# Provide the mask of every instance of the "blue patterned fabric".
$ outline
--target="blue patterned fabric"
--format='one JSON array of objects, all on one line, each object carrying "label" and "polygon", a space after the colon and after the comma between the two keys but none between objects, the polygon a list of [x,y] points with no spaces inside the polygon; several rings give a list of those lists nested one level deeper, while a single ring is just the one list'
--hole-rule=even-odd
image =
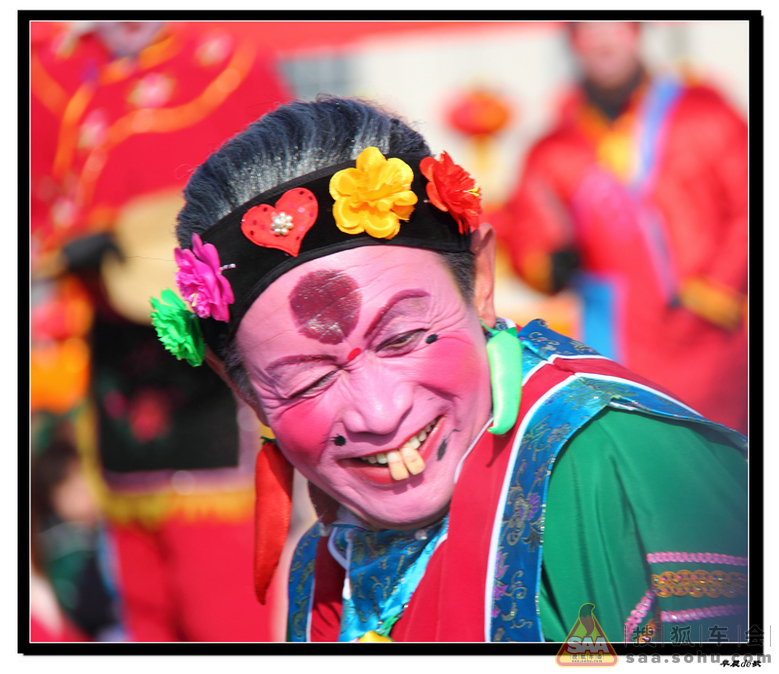
[{"label": "blue patterned fabric", "polygon": [[423,575],[428,562],[438,543],[448,529],[448,514],[443,520],[425,529],[414,531],[383,530],[375,531],[352,525],[333,524],[333,543],[343,558],[347,560],[348,582],[343,595],[341,625],[339,641],[355,641],[371,630],[386,636],[395,620],[401,615]]},{"label": "blue patterned fabric", "polygon": [[293,642],[303,642],[308,641],[307,623],[313,591],[316,549],[324,528],[318,521],[301,538],[294,553],[290,567],[288,585],[288,627],[287,640]]},{"label": "blue patterned fabric", "polygon": [[339,641],[354,641],[372,629],[382,635],[389,632],[395,619],[401,615],[423,575],[428,561],[448,529],[448,514],[441,521],[422,530],[402,531],[388,530],[374,531],[346,523],[335,523],[327,528],[317,523],[302,537],[294,554],[289,576],[289,604],[288,641],[303,642],[308,640],[308,620],[314,587],[314,570],[317,545],[322,535],[332,535],[337,554],[349,562],[349,588],[342,599],[342,615]]}]

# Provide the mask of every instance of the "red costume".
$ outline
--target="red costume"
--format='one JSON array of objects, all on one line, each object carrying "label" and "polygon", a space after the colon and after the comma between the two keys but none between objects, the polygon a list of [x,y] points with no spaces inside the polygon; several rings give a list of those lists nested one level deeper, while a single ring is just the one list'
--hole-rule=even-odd
[{"label": "red costume", "polygon": [[43,642],[89,642],[89,638],[69,622],[64,622],[59,630],[55,629],[51,629],[42,621],[32,614],[30,622],[30,641],[34,643]]},{"label": "red costume", "polygon": [[258,40],[237,37],[204,24],[167,24],[148,46],[134,56],[115,56],[93,33],[71,37],[55,24],[33,24],[31,55],[31,119],[33,138],[31,149],[33,253],[48,250],[83,233],[109,228],[128,199],[170,188],[180,192],[193,169],[230,136],[288,98],[268,59],[258,51]]},{"label": "red costume", "polygon": [[[556,292],[567,280],[578,291],[584,306],[580,338],[596,350],[666,387],[707,418],[747,432],[747,333],[746,320],[748,220],[747,124],[709,87],[684,85],[662,76],[637,88],[623,111],[612,123],[579,92],[569,100],[555,129],[533,147],[527,158],[524,174],[504,213],[495,220],[498,231],[506,239],[516,271],[533,287],[544,292]],[[578,271],[561,282],[553,267],[563,251],[578,254]]]}]

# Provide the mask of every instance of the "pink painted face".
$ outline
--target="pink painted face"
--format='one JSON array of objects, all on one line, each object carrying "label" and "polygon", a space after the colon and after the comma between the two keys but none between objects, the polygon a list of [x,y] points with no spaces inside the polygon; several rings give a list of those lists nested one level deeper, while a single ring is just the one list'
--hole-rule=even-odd
[{"label": "pink painted face", "polygon": [[285,456],[307,478],[367,522],[378,527],[394,528],[428,524],[442,515],[452,495],[456,465],[488,419],[491,409],[489,367],[478,315],[473,307],[466,305],[444,263],[437,254],[419,249],[377,245],[345,251],[304,263],[277,279],[256,301],[244,317],[237,335],[238,347],[263,410]]}]

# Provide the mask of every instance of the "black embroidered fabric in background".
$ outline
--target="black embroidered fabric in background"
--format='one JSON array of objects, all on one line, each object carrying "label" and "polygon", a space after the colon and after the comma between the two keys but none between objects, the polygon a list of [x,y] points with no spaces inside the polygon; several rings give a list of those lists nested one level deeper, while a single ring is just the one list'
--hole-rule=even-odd
[{"label": "black embroidered fabric in background", "polygon": [[209,367],[192,368],[185,362],[172,358],[159,341],[153,328],[132,323],[116,316],[97,315],[92,334],[92,391],[99,415],[99,448],[103,469],[123,473],[139,471],[209,469],[238,466],[238,437],[236,404],[231,391]]}]

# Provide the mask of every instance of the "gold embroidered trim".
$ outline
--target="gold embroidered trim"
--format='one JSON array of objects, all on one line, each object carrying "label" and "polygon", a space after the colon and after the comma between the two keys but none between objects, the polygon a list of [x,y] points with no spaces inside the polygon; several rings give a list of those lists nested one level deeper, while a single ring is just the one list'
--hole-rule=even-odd
[{"label": "gold embroidered trim", "polygon": [[683,569],[679,571],[667,571],[660,574],[652,574],[652,581],[655,593],[658,597],[685,596],[700,597],[704,595],[711,598],[720,596],[734,597],[738,594],[746,595],[747,576],[742,572],[727,572],[717,569],[710,571],[700,569],[693,571]]},{"label": "gold embroidered trim", "polygon": [[251,517],[254,511],[255,496],[253,488],[240,491],[230,492],[204,492],[189,494],[179,494],[168,490],[157,493],[131,495],[106,492],[102,501],[103,510],[107,519],[118,524],[136,523],[148,527],[154,528],[163,522],[178,516],[188,521],[192,521],[212,518],[225,522],[238,522]]},{"label": "gold embroidered trim", "polygon": [[640,630],[635,639],[635,642],[640,644],[652,642],[655,635],[659,633],[658,625],[655,618],[650,618],[644,627]]}]

